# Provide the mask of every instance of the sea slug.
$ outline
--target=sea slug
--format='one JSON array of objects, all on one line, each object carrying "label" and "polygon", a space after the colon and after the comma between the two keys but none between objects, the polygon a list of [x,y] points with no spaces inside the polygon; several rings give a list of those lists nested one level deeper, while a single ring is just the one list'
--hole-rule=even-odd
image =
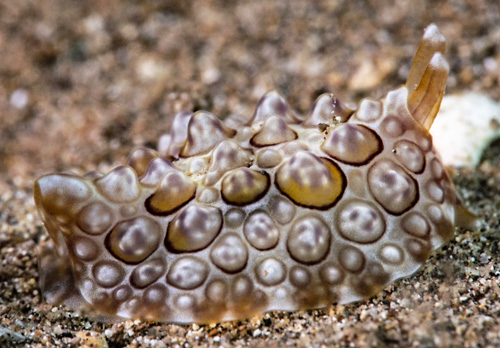
[{"label": "sea slug", "polygon": [[420,268],[432,251],[450,240],[462,210],[453,185],[428,132],[438,112],[445,88],[449,67],[444,58],[445,39],[434,24],[426,30],[413,62],[406,84],[391,92],[382,100],[363,99],[355,111],[346,107],[330,94],[320,95],[305,118],[294,112],[278,92],[270,92],[262,97],[250,121],[234,129],[207,111],[181,112],[175,116],[170,133],[162,137],[158,151],[141,147],[132,152],[127,163],[104,175],[93,172],[83,176],[65,173],[42,176],[34,185],[35,203],[53,242],[43,248],[40,259],[41,284],[48,302],[87,306],[107,316],[183,323],[196,322],[203,323],[244,318],[270,310],[292,310],[316,308],[368,298],[396,279],[410,275]]}]

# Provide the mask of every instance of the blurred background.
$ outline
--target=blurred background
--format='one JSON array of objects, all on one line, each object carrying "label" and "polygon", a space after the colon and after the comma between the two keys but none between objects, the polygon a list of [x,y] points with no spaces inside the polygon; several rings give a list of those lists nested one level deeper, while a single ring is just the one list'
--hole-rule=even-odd
[{"label": "blurred background", "polygon": [[316,97],[323,92],[333,92],[344,102],[357,104],[364,96],[378,98],[404,82],[424,28],[430,23],[436,23],[448,40],[447,58],[452,69],[446,93],[474,90],[480,91],[498,100],[500,71],[500,2],[496,0],[407,1],[287,1],[158,0],[136,1],[0,0],[0,190],[15,185],[29,187],[35,177],[47,172],[67,170],[86,171],[100,166],[104,169],[122,163],[133,146],[144,145],[155,146],[158,136],[167,130],[172,116],[181,109],[210,111],[222,118],[232,114],[251,116],[258,100],[265,92],[274,89],[285,95],[292,107],[305,114]]}]

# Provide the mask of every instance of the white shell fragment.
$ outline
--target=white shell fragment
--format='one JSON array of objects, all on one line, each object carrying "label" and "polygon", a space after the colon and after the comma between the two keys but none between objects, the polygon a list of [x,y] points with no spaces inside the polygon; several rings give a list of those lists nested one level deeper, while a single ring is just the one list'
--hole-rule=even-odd
[{"label": "white shell fragment", "polygon": [[432,126],[430,130],[434,140],[434,145],[441,155],[445,165],[457,167],[472,167],[477,166],[485,149],[490,145],[492,141],[500,137],[500,104],[486,96],[473,92],[460,95],[448,95],[443,98],[439,114]]}]

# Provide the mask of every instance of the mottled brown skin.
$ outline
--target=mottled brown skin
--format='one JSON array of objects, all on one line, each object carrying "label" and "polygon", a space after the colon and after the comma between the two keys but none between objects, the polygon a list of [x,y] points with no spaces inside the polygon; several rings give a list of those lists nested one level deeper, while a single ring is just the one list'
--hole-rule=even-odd
[{"label": "mottled brown skin", "polygon": [[277,92],[270,92],[261,99],[252,119],[234,130],[206,111],[176,114],[170,133],[163,136],[158,151],[140,148],[132,153],[127,164],[104,175],[93,173],[83,177],[67,174],[50,174],[36,180],[34,192],[35,201],[52,241],[42,249],[40,260],[41,284],[48,302],[90,307],[98,313],[113,317],[150,319],[171,322],[212,322],[244,318],[270,310],[291,310],[315,308],[368,298],[394,280],[414,273],[435,249],[447,242],[452,236],[459,206],[453,185],[434,148],[428,131],[438,111],[446,83],[448,66],[443,57],[446,42],[436,27],[432,25],[427,28],[411,69],[407,84],[391,92],[381,101],[364,99],[356,110],[347,109],[333,95],[325,94],[318,98],[305,118],[297,115]]}]

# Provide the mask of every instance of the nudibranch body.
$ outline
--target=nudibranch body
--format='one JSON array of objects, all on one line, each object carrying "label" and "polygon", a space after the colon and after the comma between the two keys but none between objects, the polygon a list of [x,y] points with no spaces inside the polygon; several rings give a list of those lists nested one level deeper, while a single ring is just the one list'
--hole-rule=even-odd
[{"label": "nudibranch body", "polygon": [[244,318],[266,311],[325,307],[333,303],[345,303],[367,298],[394,280],[414,273],[436,249],[453,236],[458,200],[452,183],[434,147],[428,131],[439,109],[448,73],[448,66],[443,57],[446,42],[435,25],[427,28],[405,85],[389,93],[383,101],[364,99],[356,110],[347,109],[331,94],[319,96],[306,117],[297,115],[277,92],[270,92],[261,99],[252,119],[246,124],[223,122],[208,112],[181,112],[175,116],[170,133],[161,138],[158,151],[141,148],[132,153],[126,166],[119,167],[104,175],[90,173],[82,177],[71,174],[51,174],[42,177],[35,182],[35,201],[45,225],[53,240],[52,249],[46,247],[40,259],[42,285],[50,302],[85,304],[109,316],[140,318],[171,322],[212,322]]}]

